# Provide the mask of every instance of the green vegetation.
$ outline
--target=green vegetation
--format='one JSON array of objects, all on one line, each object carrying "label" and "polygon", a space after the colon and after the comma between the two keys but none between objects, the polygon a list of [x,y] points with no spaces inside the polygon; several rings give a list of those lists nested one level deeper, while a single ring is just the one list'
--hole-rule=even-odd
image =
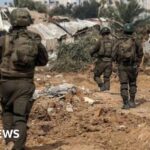
[{"label": "green vegetation", "polygon": [[14,5],[17,7],[24,8],[25,7],[31,10],[36,10],[41,13],[45,13],[47,10],[45,5],[40,2],[34,2],[31,0],[14,0]]},{"label": "green vegetation", "polygon": [[72,12],[72,5],[69,5],[66,7],[62,5],[60,5],[56,7],[49,12],[49,14],[50,16],[59,15],[71,16]]},{"label": "green vegetation", "polygon": [[79,39],[73,43],[67,44],[63,44],[58,47],[58,56],[56,61],[52,70],[59,72],[75,72],[86,69],[89,63],[90,64],[92,61],[92,59],[90,55],[90,50],[92,49],[96,42],[96,38],[97,40],[99,38],[99,34],[96,32],[92,32],[86,36]]},{"label": "green vegetation", "polygon": [[83,19],[88,18],[96,18],[98,14],[99,3],[94,0],[89,1],[91,2],[86,1],[81,5],[80,6],[78,5],[75,6],[71,5],[72,4],[66,6],[66,7],[62,5],[59,6],[55,8],[49,12],[50,16],[57,15],[63,15],[70,16],[70,17]]},{"label": "green vegetation", "polygon": [[128,3],[122,2],[124,1],[118,2],[116,2],[116,7],[110,7],[112,6],[106,7],[105,8],[106,1],[104,0],[101,2],[101,6],[99,10],[99,17],[105,17],[113,21],[115,25],[116,24],[120,26],[126,23],[131,23],[136,27],[137,27],[149,24],[150,22],[150,14],[143,8],[142,7],[137,1],[138,0],[128,0]]}]

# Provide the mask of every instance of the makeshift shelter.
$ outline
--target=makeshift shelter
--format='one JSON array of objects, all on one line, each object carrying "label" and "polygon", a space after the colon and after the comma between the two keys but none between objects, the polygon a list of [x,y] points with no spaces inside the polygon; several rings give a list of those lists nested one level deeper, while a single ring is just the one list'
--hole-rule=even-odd
[{"label": "makeshift shelter", "polygon": [[85,33],[89,28],[90,28],[95,26],[99,24],[91,21],[85,20],[78,20],[76,21],[64,22],[60,23],[56,23],[42,24],[43,23],[35,24],[30,26],[29,29],[30,30],[32,31],[40,34],[42,38],[43,42],[43,43],[47,49],[48,50],[55,50],[60,43],[61,42],[70,43],[74,42],[74,36],[78,34],[84,30]]},{"label": "makeshift shelter", "polygon": [[54,24],[51,23],[47,25],[45,25],[41,23],[39,24],[35,24],[30,26],[29,29],[30,30],[37,33],[41,35],[42,39],[42,42],[47,49],[48,50],[52,50],[56,49],[57,45],[58,47],[59,41],[59,40],[63,37],[67,35],[66,32],[61,29]]},{"label": "makeshift shelter", "polygon": [[87,20],[76,20],[78,21],[63,22],[59,24],[65,29],[72,35],[74,36],[74,35],[78,34],[84,30],[86,31],[86,30],[95,26],[99,26],[99,24],[98,23]]}]

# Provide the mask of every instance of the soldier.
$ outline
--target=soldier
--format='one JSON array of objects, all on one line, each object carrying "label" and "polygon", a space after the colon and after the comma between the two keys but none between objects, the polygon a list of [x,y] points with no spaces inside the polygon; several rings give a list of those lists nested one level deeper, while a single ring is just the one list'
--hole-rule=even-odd
[{"label": "soldier", "polygon": [[[97,59],[94,70],[94,79],[97,83],[101,91],[110,90],[110,77],[112,73],[112,52],[114,43],[110,35],[110,29],[107,27],[103,27],[100,32],[102,37],[100,39],[97,44],[91,52],[91,54],[92,58],[95,54],[97,58]],[[103,82],[102,79],[100,77],[101,77],[102,74],[104,78]]]},{"label": "soldier", "polygon": [[26,9],[20,9],[22,8],[13,10],[11,14],[10,19],[12,25],[12,29],[1,41],[0,45],[2,54],[0,57],[1,66],[0,64],[1,75],[0,90],[2,97],[2,101],[1,103],[3,111],[2,114],[3,127],[5,131],[15,130],[19,130],[19,138],[15,138],[13,137],[9,138],[5,138],[6,145],[6,149],[21,150],[25,150],[25,145],[27,133],[27,123],[29,114],[33,104],[32,96],[35,90],[35,86],[33,81],[34,75],[34,71],[36,66],[43,66],[47,64],[48,60],[48,55],[46,50],[41,43],[41,37],[37,34],[34,33],[27,30],[27,26],[28,26],[33,22],[29,13]]},{"label": "soldier", "polygon": [[116,45],[115,48],[114,58],[116,61],[118,65],[118,69],[120,82],[121,86],[121,94],[123,101],[123,109],[135,108],[136,107],[135,102],[135,96],[137,91],[137,87],[136,82],[138,74],[138,69],[142,60],[143,55],[143,51],[142,47],[141,42],[135,39],[133,35],[134,29],[132,25],[133,24],[125,24],[124,27],[124,35],[119,41]]}]

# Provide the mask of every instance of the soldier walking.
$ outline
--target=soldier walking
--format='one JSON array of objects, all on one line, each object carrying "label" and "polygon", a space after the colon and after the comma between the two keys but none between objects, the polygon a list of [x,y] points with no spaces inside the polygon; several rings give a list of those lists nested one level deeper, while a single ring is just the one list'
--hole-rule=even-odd
[{"label": "soldier walking", "polygon": [[[91,52],[91,54],[92,58],[95,54],[97,58],[97,59],[94,70],[94,79],[95,81],[98,85],[101,91],[110,90],[110,77],[112,73],[112,57],[114,42],[111,37],[110,34],[111,33],[109,28],[107,27],[103,27],[100,32],[101,33],[101,37],[100,39],[94,48]],[[103,81],[101,78],[102,74],[103,76]]]},{"label": "soldier walking", "polygon": [[0,86],[0,90],[2,97],[1,105],[3,110],[2,115],[3,127],[5,131],[15,130],[19,130],[19,138],[5,138],[6,145],[6,149],[13,150],[25,150],[25,145],[27,134],[27,123],[30,111],[32,107],[33,103],[32,96],[35,90],[35,86],[33,81],[34,75],[34,71],[36,66],[43,66],[47,64],[48,60],[48,56],[45,48],[41,43],[41,37],[37,34],[34,33],[27,30],[27,26],[28,26],[33,22],[29,13],[26,9],[20,9],[22,8],[13,10],[11,14],[10,19],[12,26],[12,30],[6,35],[1,39],[0,48],[1,53],[0,60],[0,69],[1,73]]},{"label": "soldier walking", "polygon": [[123,101],[123,109],[135,108],[136,107],[135,100],[135,96],[137,91],[137,87],[136,80],[137,82],[138,71],[140,64],[142,60],[143,55],[143,51],[141,43],[133,36],[134,30],[134,26],[133,28],[132,24],[125,24],[124,27],[124,32],[123,36],[115,46],[114,61],[115,59],[118,65],[118,70],[121,87],[120,92],[121,90],[121,94]]}]

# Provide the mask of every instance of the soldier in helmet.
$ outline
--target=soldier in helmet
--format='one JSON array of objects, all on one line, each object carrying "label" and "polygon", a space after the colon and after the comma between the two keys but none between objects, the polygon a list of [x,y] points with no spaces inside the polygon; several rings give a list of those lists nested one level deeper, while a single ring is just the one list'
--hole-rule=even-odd
[{"label": "soldier in helmet", "polygon": [[133,36],[134,30],[134,29],[133,25],[128,23],[124,25],[124,30],[123,28],[124,33],[122,39],[121,37],[118,43],[117,43],[115,47],[115,51],[114,56],[113,56],[116,61],[118,65],[118,69],[120,82],[121,86],[121,94],[123,101],[123,109],[127,109],[136,107],[135,102],[135,96],[137,91],[137,87],[136,82],[138,74],[138,69],[142,60],[143,55],[143,51],[141,43]]},{"label": "soldier in helmet", "polygon": [[[97,58],[97,59],[94,70],[94,79],[98,85],[101,91],[110,90],[110,77],[112,73],[112,57],[114,42],[110,34],[111,33],[109,28],[107,27],[103,27],[100,32],[101,36],[100,40],[98,42],[94,48],[91,52],[91,54],[92,58],[95,54]],[[101,78],[102,74],[104,79],[102,80]]]},{"label": "soldier in helmet", "polygon": [[21,150],[25,150],[25,145],[27,133],[27,123],[29,114],[33,104],[32,96],[35,90],[35,87],[33,79],[34,77],[34,71],[36,66],[43,66],[47,64],[48,60],[48,55],[46,50],[41,42],[41,38],[39,35],[27,30],[27,28],[32,22],[31,16],[27,10],[19,8],[12,11],[10,19],[12,26],[12,30],[8,34],[3,37],[0,44],[1,50],[0,48],[1,53],[0,58],[0,69],[1,73],[0,86],[0,94],[2,95],[2,99],[1,103],[3,111],[2,114],[3,127],[6,132],[12,130],[19,133],[19,136],[15,138],[13,134],[11,137],[5,137],[6,149]]}]

